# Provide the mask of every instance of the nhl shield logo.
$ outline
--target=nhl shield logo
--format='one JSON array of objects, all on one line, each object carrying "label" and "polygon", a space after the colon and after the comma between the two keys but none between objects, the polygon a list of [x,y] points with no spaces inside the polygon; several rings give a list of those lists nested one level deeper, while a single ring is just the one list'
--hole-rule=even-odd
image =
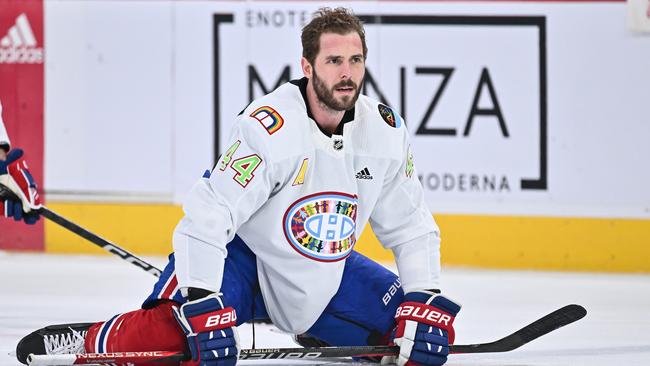
[{"label": "nhl shield logo", "polygon": [[333,148],[338,151],[343,149],[343,139],[339,138],[335,138],[334,140],[333,138]]},{"label": "nhl shield logo", "polygon": [[285,213],[283,220],[283,227],[285,236],[290,245],[300,254],[306,257],[317,261],[332,262],[344,259],[350,254],[356,241],[355,231],[356,227],[357,197],[345,193],[335,192],[322,192],[304,197],[293,203]]}]

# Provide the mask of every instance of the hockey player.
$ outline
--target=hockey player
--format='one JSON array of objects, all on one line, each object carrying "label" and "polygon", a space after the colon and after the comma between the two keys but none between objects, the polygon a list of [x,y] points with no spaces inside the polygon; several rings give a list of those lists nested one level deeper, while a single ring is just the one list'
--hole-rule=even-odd
[{"label": "hockey player", "polygon": [[[416,175],[405,125],[401,117],[389,107],[360,94],[367,53],[364,30],[358,18],[345,9],[321,9],[302,32],[303,57],[301,63],[304,78],[286,83],[268,95],[252,102],[237,118],[227,149],[211,172],[195,184],[183,206],[185,215],[173,234],[174,251],[162,275],[140,310],[116,315],[103,323],[51,326],[32,333],[19,343],[16,354],[22,363],[29,353],[73,352],[77,349],[94,352],[165,350],[184,351],[190,357],[184,364],[218,366],[235,365],[240,348],[236,326],[255,318],[270,318],[279,329],[301,336],[297,339],[331,346],[397,344],[400,348],[398,365],[443,365],[454,337],[453,321],[461,306],[440,294],[439,230],[423,200],[423,192]],[[394,253],[400,278],[352,249],[368,221],[383,245]]]},{"label": "hockey player", "polygon": [[[40,200],[35,182],[28,169],[26,161],[22,158],[24,154],[22,149],[11,149],[11,144],[2,117],[2,105],[0,102],[0,186],[0,217],[12,218],[17,221],[22,220],[28,224],[34,224],[40,217],[34,210],[40,208]],[[3,193],[3,189],[7,189],[13,193],[19,200],[8,198],[7,194]]]}]

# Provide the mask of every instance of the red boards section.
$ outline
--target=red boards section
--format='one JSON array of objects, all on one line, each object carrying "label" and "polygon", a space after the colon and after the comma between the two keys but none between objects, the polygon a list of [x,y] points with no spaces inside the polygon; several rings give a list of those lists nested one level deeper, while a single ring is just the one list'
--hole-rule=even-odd
[{"label": "red boards section", "polygon": [[[43,201],[43,180],[44,134],[43,130],[44,110],[44,63],[45,59],[43,9],[43,0],[0,0],[0,64],[0,103],[2,103],[2,117],[13,147],[20,147],[26,152],[25,158],[41,192],[41,198]],[[44,250],[44,230],[43,219],[33,226],[6,219],[0,219],[0,249]]]}]

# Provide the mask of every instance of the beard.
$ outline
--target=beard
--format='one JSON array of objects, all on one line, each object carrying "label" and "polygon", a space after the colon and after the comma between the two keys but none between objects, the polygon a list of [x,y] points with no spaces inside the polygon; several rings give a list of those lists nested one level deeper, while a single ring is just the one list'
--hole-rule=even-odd
[{"label": "beard", "polygon": [[[315,92],[318,98],[319,103],[334,111],[343,111],[351,109],[355,105],[360,93],[360,87],[350,79],[335,84],[332,88],[328,88],[324,81],[318,77],[314,68],[313,73],[313,84]],[[356,92],[351,96],[346,95],[337,100],[334,96],[334,92],[337,88],[341,88],[343,87],[351,87]]]}]

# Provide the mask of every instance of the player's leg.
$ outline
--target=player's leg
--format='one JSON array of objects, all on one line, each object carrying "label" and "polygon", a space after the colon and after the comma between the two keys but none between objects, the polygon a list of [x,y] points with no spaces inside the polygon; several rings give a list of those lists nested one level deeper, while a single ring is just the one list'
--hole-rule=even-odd
[{"label": "player's leg", "polygon": [[355,346],[388,344],[388,336],[394,325],[394,314],[404,295],[398,277],[388,269],[360,254],[354,252],[347,260],[340,288],[316,323],[307,331],[307,335],[299,336],[297,340],[303,344],[311,338],[322,342],[322,345],[337,346]]},{"label": "player's leg", "polygon": [[141,309],[117,315],[106,321],[97,323],[90,327],[85,338],[85,350],[89,353],[123,352],[130,351],[152,351],[156,350],[185,351],[187,346],[185,335],[180,329],[172,314],[171,306],[176,306],[175,302],[168,300],[162,300],[152,307],[147,309]]},{"label": "player's leg", "polygon": [[[93,352],[142,351],[164,350],[171,351],[186,351],[187,339],[173,315],[171,308],[185,301],[181,295],[175,279],[174,257],[170,256],[169,262],[151,294],[145,301],[142,309],[116,315],[104,322],[75,325],[65,325],[43,328],[27,336],[18,344],[17,352],[18,360],[24,363],[28,353],[44,354],[65,353],[75,353],[80,351]],[[256,261],[254,255],[237,236],[228,246],[228,256],[226,260],[221,291],[226,302],[235,309],[238,315],[238,325],[251,319],[254,313],[256,317],[268,317],[257,281]],[[44,347],[48,340],[56,340],[56,345],[59,349],[55,351]]]}]

